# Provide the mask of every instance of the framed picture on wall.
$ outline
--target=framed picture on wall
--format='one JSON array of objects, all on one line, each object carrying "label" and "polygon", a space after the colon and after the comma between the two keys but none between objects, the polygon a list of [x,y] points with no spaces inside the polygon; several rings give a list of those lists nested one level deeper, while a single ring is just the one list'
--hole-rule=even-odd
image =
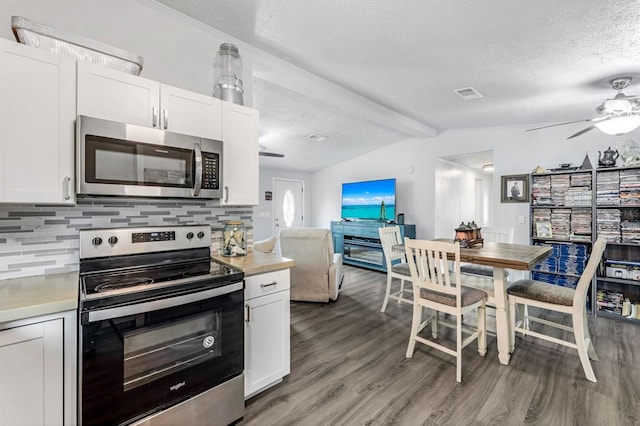
[{"label": "framed picture on wall", "polygon": [[529,190],[529,174],[523,174],[521,175],[513,175],[501,176],[501,203],[512,203],[529,202],[530,193]]}]

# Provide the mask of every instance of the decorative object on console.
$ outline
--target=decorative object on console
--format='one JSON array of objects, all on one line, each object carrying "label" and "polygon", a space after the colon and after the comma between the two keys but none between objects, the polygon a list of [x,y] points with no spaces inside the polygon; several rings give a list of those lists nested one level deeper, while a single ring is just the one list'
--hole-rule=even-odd
[{"label": "decorative object on console", "polygon": [[120,49],[87,38],[64,32],[19,16],[12,16],[11,24],[12,30],[17,41],[28,46],[39,48],[77,60],[83,60],[138,76],[142,70],[143,58]]},{"label": "decorative object on console", "polygon": [[223,238],[222,255],[227,257],[242,256],[246,255],[247,251],[247,246],[246,229],[242,221],[229,221],[225,223],[223,230]]},{"label": "decorative object on console", "polygon": [[476,245],[483,245],[483,239],[481,233],[481,229],[476,225],[475,221],[471,221],[465,225],[463,221],[455,230],[454,242],[460,242],[460,246],[464,248],[468,248],[472,247]]},{"label": "decorative object on console", "polygon": [[603,157],[601,151],[598,151],[599,155],[598,160],[599,167],[615,167],[617,158],[620,156],[617,150],[612,150],[610,146],[608,149],[604,151],[604,155]]},{"label": "decorative object on console", "polygon": [[510,203],[529,202],[529,176],[525,174],[520,175],[509,175],[501,177],[501,203]]},{"label": "decorative object on console", "polygon": [[242,63],[237,46],[230,43],[222,43],[219,48],[214,63],[215,78],[214,97],[240,105],[243,105],[243,83],[240,77],[242,74]]}]

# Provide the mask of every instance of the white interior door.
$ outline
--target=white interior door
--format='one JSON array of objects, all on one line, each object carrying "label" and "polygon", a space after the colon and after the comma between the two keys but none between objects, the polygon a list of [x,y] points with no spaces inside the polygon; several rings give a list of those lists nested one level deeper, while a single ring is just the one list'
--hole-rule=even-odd
[{"label": "white interior door", "polygon": [[274,178],[274,189],[273,193],[274,209],[274,236],[278,236],[281,228],[304,227],[304,213],[303,209],[304,203],[303,193],[304,189],[304,181],[278,178]]}]

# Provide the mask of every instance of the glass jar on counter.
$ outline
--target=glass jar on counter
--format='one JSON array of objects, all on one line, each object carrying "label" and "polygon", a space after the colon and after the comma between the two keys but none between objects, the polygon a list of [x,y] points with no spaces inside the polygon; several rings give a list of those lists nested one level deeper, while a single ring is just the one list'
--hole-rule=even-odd
[{"label": "glass jar on counter", "polygon": [[222,236],[223,237],[222,244],[222,255],[230,257],[247,255],[247,241],[245,225],[240,221],[227,221],[224,226]]}]

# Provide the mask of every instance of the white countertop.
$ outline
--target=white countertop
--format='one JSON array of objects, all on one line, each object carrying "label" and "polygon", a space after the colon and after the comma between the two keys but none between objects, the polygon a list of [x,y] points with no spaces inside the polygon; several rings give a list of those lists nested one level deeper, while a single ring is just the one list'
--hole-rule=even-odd
[{"label": "white countertop", "polygon": [[250,250],[246,256],[226,257],[218,254],[212,255],[212,259],[217,262],[243,271],[245,276],[249,276],[293,267],[295,262],[292,259],[280,257],[273,253],[264,253]]},{"label": "white countertop", "polygon": [[77,309],[79,293],[79,282],[78,271],[66,273],[0,280],[0,323],[12,321]]}]

